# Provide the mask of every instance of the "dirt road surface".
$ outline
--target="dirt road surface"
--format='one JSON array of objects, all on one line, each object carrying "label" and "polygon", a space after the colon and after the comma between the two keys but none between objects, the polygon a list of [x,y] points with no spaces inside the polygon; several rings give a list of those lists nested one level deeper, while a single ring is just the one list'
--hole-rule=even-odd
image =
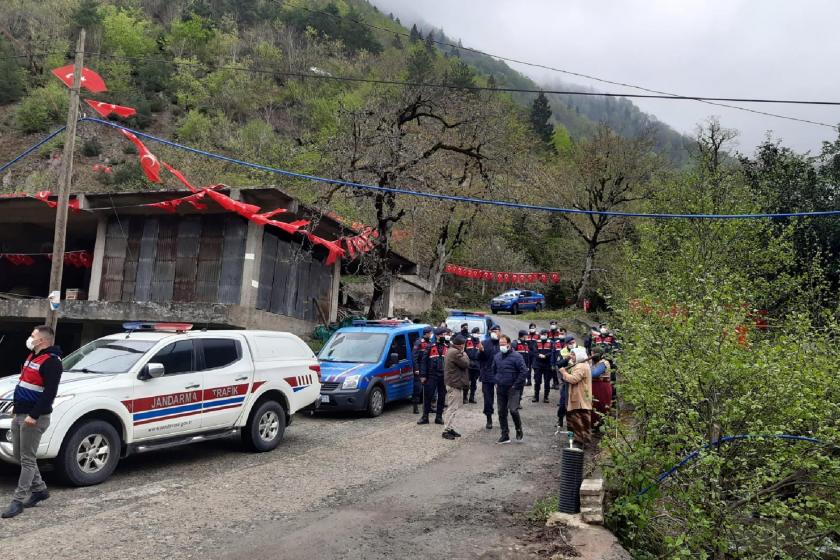
[{"label": "dirt road surface", "polygon": [[[455,426],[464,436],[454,442],[442,439],[440,425],[417,426],[409,404],[393,403],[380,418],[371,419],[356,415],[297,416],[279,449],[267,454],[245,454],[235,440],[224,440],[131,457],[122,462],[113,477],[99,487],[64,488],[47,476],[53,497],[12,520],[0,520],[0,545],[5,559],[40,557],[69,559],[298,558],[401,558],[438,555],[448,558],[550,558],[561,541],[528,524],[525,516],[536,500],[556,493],[559,451],[554,432],[556,396],[550,405],[523,399],[524,441],[498,446],[499,429],[485,430],[479,390],[478,403],[466,406]],[[0,469],[0,493],[9,498],[16,482],[17,469],[4,464]]]}]

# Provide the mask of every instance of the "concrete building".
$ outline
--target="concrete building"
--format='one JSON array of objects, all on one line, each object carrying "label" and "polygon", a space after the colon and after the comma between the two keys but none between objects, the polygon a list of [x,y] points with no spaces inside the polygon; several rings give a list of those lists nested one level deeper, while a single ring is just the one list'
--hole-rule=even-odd
[{"label": "concrete building", "polygon": [[[78,195],[79,212],[70,212],[66,251],[84,251],[90,258],[87,266],[65,265],[62,286],[63,299],[69,291],[80,290],[83,299],[62,302],[58,343],[69,350],[102,335],[120,330],[125,321],[176,321],[193,323],[196,328],[255,328],[290,331],[307,337],[316,323],[334,321],[338,313],[341,274],[354,264],[341,261],[326,267],[327,250],[304,241],[302,236],[255,224],[206,200],[207,209],[199,210],[182,203],[174,213],[145,205],[182,197],[186,192],[148,192]],[[0,345],[0,368],[17,363],[30,329],[42,321],[46,311],[50,264],[46,254],[51,251],[55,211],[42,200],[31,198],[0,198],[0,254],[33,255],[26,264],[0,257],[0,334],[7,337]],[[308,219],[315,225],[313,233],[329,240],[355,235],[338,222],[301,203],[279,189],[255,188],[222,190],[233,199],[269,210],[282,207],[287,211],[274,218],[285,222]],[[395,275],[416,275],[416,264],[393,252],[390,264]]]}]

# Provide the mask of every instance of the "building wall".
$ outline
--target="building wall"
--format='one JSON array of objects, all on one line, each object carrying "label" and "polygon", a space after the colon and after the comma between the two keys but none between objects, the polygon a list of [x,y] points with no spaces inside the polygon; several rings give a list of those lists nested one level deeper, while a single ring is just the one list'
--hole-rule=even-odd
[{"label": "building wall", "polygon": [[284,234],[277,233],[266,228],[263,233],[256,309],[317,323],[328,322],[331,311],[332,300],[331,293],[333,282],[334,267],[325,265],[297,242],[290,242]]},{"label": "building wall", "polygon": [[119,219],[112,216],[107,224],[101,285],[99,299],[106,301],[146,302],[164,303],[173,302],[197,302],[239,304],[247,222],[238,216],[216,214],[196,216],[135,216]]},{"label": "building wall", "polygon": [[392,281],[389,305],[389,315],[393,315],[400,311],[412,315],[420,314],[428,310],[432,304],[432,296],[430,288],[427,281],[417,276],[396,276]]}]

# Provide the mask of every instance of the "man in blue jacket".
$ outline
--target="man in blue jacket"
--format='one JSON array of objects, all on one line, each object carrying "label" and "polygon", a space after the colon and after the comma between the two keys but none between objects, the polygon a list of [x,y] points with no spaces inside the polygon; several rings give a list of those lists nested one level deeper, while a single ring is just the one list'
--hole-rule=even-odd
[{"label": "man in blue jacket", "polygon": [[489,339],[479,343],[479,364],[480,370],[479,379],[482,383],[483,403],[483,411],[487,419],[486,425],[486,429],[492,429],[493,404],[495,399],[495,377],[493,371],[493,358],[499,351],[499,340],[501,332],[499,325],[495,325],[491,328]]},{"label": "man in blue jacket", "polygon": [[499,345],[499,353],[495,355],[492,368],[495,379],[498,403],[498,411],[501,435],[497,443],[502,444],[510,443],[508,420],[508,413],[513,419],[517,440],[521,441],[524,437],[520,415],[518,411],[520,398],[527,376],[527,370],[525,362],[522,356],[512,348],[511,339],[505,335],[501,335]]}]

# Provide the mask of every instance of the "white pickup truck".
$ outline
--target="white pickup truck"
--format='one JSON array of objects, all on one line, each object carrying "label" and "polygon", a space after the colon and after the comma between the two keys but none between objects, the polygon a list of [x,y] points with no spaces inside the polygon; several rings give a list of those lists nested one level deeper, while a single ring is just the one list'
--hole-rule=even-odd
[{"label": "white pickup truck", "polygon": [[[113,473],[121,456],[238,434],[249,449],[262,453],[278,446],[295,412],[318,403],[320,392],[320,364],[311,350],[301,339],[289,333],[262,331],[188,331],[189,325],[151,324],[139,324],[138,329],[97,339],[63,359],[64,370],[48,428],[42,438],[37,458],[51,461],[66,481],[79,487],[101,483]],[[0,459],[14,464],[10,430],[12,401],[17,375],[0,379]]]}]

